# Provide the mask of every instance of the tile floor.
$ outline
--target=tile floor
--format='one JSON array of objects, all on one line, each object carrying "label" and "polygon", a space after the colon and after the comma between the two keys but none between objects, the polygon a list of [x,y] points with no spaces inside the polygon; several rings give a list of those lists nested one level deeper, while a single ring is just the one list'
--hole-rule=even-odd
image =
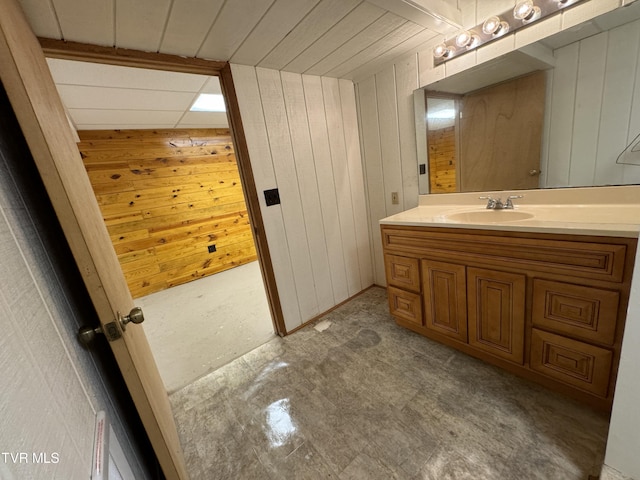
[{"label": "tile floor", "polygon": [[[190,473],[192,479],[420,479],[495,479],[586,480],[589,474],[597,474],[602,463],[608,426],[607,417],[556,394],[395,325],[388,314],[385,289],[373,287],[317,322],[284,339],[278,337],[170,396]],[[330,323],[325,331],[318,329]]]}]

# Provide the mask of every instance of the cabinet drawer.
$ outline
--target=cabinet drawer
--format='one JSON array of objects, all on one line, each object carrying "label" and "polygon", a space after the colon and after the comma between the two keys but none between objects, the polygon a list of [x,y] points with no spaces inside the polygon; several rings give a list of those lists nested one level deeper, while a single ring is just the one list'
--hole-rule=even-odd
[{"label": "cabinet drawer", "polygon": [[619,300],[619,293],[614,291],[537,279],[533,283],[533,300],[532,317],[533,325],[547,328],[572,337],[609,345],[614,343]]},{"label": "cabinet drawer", "polygon": [[533,328],[532,330],[530,368],[535,371],[599,396],[606,397],[608,388],[613,355],[611,351],[564,337]]},{"label": "cabinet drawer", "polygon": [[385,254],[385,266],[387,279],[389,284],[398,287],[416,292],[420,292],[420,279],[419,262],[417,258],[413,258],[393,255]]},{"label": "cabinet drawer", "polygon": [[421,298],[419,294],[413,293],[390,286],[387,288],[390,311],[391,315],[415,324],[419,326],[423,325],[422,317]]}]

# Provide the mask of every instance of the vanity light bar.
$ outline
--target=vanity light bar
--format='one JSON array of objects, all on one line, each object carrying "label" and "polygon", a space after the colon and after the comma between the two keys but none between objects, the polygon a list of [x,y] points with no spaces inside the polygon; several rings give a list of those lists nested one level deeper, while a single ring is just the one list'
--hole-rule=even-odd
[{"label": "vanity light bar", "polygon": [[461,31],[454,37],[436,46],[433,51],[434,65],[439,65],[450,59],[461,55],[482,45],[486,44],[507,34],[512,33],[537,21],[556,14],[570,6],[576,5],[584,0],[518,0],[514,8],[488,18],[481,24],[467,30]]}]

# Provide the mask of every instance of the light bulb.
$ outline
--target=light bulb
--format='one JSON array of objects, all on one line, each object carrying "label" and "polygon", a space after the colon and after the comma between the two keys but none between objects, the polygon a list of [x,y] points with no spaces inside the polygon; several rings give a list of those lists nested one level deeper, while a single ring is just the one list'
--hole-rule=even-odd
[{"label": "light bulb", "polygon": [[455,48],[452,46],[447,46],[445,43],[441,43],[434,48],[433,53],[434,57],[437,58],[446,58],[448,57],[455,52]]},{"label": "light bulb", "polygon": [[479,38],[475,36],[469,31],[463,31],[458,34],[456,38],[456,45],[461,48],[465,47],[469,49],[475,47],[478,42]]},{"label": "light bulb", "polygon": [[509,26],[507,22],[503,21],[497,16],[492,16],[487,19],[483,24],[483,32],[488,35],[499,36],[503,35],[509,31]]},{"label": "light bulb", "polygon": [[535,20],[540,17],[541,12],[540,8],[534,5],[532,0],[523,0],[518,2],[513,10],[513,14],[516,19],[521,20],[526,23],[531,22]]}]

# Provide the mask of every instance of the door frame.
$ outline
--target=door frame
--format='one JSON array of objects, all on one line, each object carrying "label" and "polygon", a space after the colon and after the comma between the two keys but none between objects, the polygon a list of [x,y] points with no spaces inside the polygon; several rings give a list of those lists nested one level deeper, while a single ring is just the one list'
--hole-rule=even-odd
[{"label": "door frame", "polygon": [[251,164],[237,96],[229,62],[189,58],[166,54],[144,52],[130,49],[97,46],[89,44],[37,37],[46,57],[103,64],[214,76],[219,77],[224,99],[227,105],[227,116],[235,149],[237,162],[248,212],[250,217],[258,259],[275,332],[280,336],[288,335],[277,288],[273,266],[265,233],[264,224]]}]

